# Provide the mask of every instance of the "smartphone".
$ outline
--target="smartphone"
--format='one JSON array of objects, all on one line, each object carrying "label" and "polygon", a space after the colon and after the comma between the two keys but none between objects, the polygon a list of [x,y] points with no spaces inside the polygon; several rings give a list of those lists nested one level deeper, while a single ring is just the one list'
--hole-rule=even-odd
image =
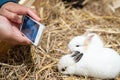
[{"label": "smartphone", "polygon": [[37,46],[38,45],[41,38],[44,30],[45,28],[45,26],[31,18],[30,16],[26,15],[23,17],[23,21],[22,24],[20,28],[20,30],[23,34],[25,36],[31,41],[33,45]]}]

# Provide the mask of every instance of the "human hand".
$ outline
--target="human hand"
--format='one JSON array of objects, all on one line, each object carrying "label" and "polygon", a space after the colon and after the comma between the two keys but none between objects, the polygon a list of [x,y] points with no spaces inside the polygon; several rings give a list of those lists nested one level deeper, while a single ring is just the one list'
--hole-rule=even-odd
[{"label": "human hand", "polygon": [[30,16],[34,19],[38,21],[41,19],[35,14],[35,12],[33,10],[25,6],[17,4],[12,2],[9,2],[5,4],[0,8],[0,15],[4,16],[10,20],[16,23],[22,23],[22,18],[19,16],[25,15],[26,15],[26,14]]},{"label": "human hand", "polygon": [[22,23],[22,19],[21,16],[24,15],[28,15],[32,17],[34,19],[38,21],[41,19],[35,14],[35,12],[31,9],[22,5],[17,4],[12,2],[9,2],[5,4],[0,8],[0,15],[3,15],[1,16],[0,17],[0,36],[1,34],[0,40],[7,41],[13,44],[30,44],[31,42],[24,36],[22,36],[21,32],[19,30],[20,23]]},{"label": "human hand", "polygon": [[4,16],[0,16],[0,40],[10,42],[8,43],[16,44],[14,45],[18,44],[23,45],[27,44],[31,44],[31,42],[27,37],[23,36],[19,29],[19,26],[21,25],[12,22],[5,17]]}]

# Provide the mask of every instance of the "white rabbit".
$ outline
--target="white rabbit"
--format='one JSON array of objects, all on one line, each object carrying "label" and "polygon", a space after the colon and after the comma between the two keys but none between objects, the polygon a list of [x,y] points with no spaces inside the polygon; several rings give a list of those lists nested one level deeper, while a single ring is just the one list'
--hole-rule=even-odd
[{"label": "white rabbit", "polygon": [[[58,63],[58,69],[61,73],[66,74],[73,74],[78,75],[89,76],[102,79],[110,79],[115,78],[118,74],[119,76],[120,70],[120,55],[115,51],[113,49],[101,47],[91,46],[93,47],[88,47],[88,46],[92,44],[91,43],[94,37],[88,36],[89,37],[85,37],[87,38],[83,40],[86,40],[89,39],[89,43],[85,46],[83,45],[79,46],[81,47],[76,48],[76,52],[75,50],[70,54],[63,56]],[[86,46],[87,46],[87,48],[85,48]],[[84,42],[86,41],[82,41]],[[99,43],[98,44],[99,46]],[[85,49],[87,50],[84,50]]]},{"label": "white rabbit", "polygon": [[[100,39],[100,37],[96,34],[95,33],[85,33],[84,35],[78,36],[73,38],[72,40],[68,43],[68,47],[71,51],[75,51],[78,50],[79,47],[81,47],[81,46],[87,46],[87,47],[103,47],[104,46],[103,41]],[[90,45],[89,42],[90,42]],[[88,39],[89,38],[89,39]],[[91,42],[90,41],[91,41]],[[89,45],[88,44],[89,44]],[[87,45],[88,45],[88,46]]]}]

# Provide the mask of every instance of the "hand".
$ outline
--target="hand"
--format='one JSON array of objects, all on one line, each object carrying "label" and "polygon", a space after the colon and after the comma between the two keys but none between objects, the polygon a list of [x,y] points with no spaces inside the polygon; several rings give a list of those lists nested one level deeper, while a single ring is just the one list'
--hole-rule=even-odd
[{"label": "hand", "polygon": [[8,43],[17,44],[23,45],[27,44],[31,44],[31,42],[27,37],[23,36],[19,29],[19,25],[15,23],[12,22],[5,17],[4,16],[0,16],[0,40],[10,42]]},{"label": "hand", "polygon": [[0,8],[0,15],[4,16],[10,20],[16,23],[22,23],[22,20],[20,16],[28,14],[30,16],[34,19],[38,21],[41,19],[35,14],[35,12],[33,10],[25,6],[17,4],[12,2],[9,2],[5,4]]},{"label": "hand", "polygon": [[0,17],[0,40],[7,41],[13,44],[31,44],[31,43],[28,38],[27,39],[24,35],[23,37],[20,31],[19,32],[20,23],[22,23],[22,19],[21,17],[22,15],[26,15],[26,14],[30,16],[34,19],[38,21],[41,19],[35,14],[33,10],[29,8],[22,5],[17,4],[12,2],[9,2],[5,4],[0,8],[0,15],[3,15],[1,16]]}]

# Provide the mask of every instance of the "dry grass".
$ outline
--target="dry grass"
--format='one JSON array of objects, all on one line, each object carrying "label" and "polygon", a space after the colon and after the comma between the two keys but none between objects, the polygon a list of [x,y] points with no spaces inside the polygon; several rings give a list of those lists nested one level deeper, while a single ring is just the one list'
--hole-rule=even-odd
[{"label": "dry grass", "polygon": [[[65,76],[58,72],[57,68],[56,66],[58,61],[61,56],[68,53],[68,49],[67,45],[70,40],[71,39],[75,36],[83,34],[84,32],[88,30],[92,32],[94,32],[100,35],[104,42],[106,47],[110,47],[114,49],[118,52],[120,53],[120,18],[119,13],[120,15],[120,9],[118,9],[115,13],[111,13],[111,11],[105,7],[101,0],[90,2],[82,9],[78,8],[72,8],[69,4],[65,4],[60,0],[42,0],[41,2],[37,4],[36,8],[38,13],[42,19],[42,23],[46,26],[46,28],[40,43],[38,47],[31,46],[17,46],[12,49],[8,51],[8,56],[4,63],[0,63],[0,80],[92,80],[92,78],[86,78],[83,76]],[[114,79],[116,80],[120,80],[120,76]]]}]

